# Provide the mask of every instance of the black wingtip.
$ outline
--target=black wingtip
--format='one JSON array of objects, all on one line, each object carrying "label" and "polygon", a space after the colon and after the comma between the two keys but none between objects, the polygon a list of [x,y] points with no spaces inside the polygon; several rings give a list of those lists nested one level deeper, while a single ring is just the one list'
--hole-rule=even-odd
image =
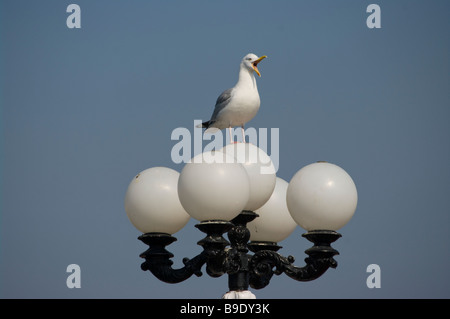
[{"label": "black wingtip", "polygon": [[208,120],[208,122],[204,122],[195,126],[198,128],[208,128],[209,122]]},{"label": "black wingtip", "polygon": [[209,121],[205,121],[207,122],[203,122],[201,125],[203,125],[200,127],[205,128],[206,128],[206,129],[210,127],[210,125],[214,123],[215,122]]},{"label": "black wingtip", "polygon": [[197,125],[196,127],[199,128],[204,128],[208,129],[211,125],[215,123],[215,121],[210,120],[208,121],[207,121]]}]

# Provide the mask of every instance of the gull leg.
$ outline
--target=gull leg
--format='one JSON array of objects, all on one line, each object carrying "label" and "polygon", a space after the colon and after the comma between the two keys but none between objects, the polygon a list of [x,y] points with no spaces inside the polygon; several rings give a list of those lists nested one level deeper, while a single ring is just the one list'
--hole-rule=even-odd
[{"label": "gull leg", "polygon": [[232,144],[233,143],[232,130],[231,126],[230,124],[229,129],[230,143]]},{"label": "gull leg", "polygon": [[246,143],[245,135],[244,124],[241,126],[242,138],[242,142],[245,143]]}]

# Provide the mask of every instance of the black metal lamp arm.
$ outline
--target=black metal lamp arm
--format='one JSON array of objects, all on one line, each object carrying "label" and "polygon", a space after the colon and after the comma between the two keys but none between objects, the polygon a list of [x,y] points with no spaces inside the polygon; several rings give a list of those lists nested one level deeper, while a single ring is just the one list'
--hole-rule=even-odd
[{"label": "black metal lamp arm", "polygon": [[250,260],[250,286],[256,289],[261,289],[268,285],[274,273],[277,275],[284,273],[288,276],[298,281],[310,281],[316,279],[326,272],[330,268],[337,268],[337,262],[332,257],[339,254],[337,250],[333,249],[330,244],[342,236],[335,231],[321,230],[308,232],[302,236],[314,243],[314,246],[304,252],[310,256],[305,259],[306,265],[301,268],[292,264],[295,260],[293,256],[285,257],[272,250],[264,250],[256,251]]},{"label": "black metal lamp arm", "polygon": [[176,240],[177,239],[169,234],[163,233],[146,233],[139,237],[139,239],[151,247],[139,256],[146,260],[141,265],[141,269],[145,271],[148,270],[156,277],[160,280],[167,283],[179,283],[189,278],[194,274],[198,276],[202,276],[201,267],[207,262],[207,253],[204,251],[192,259],[186,258],[183,259],[184,267],[177,269],[172,268],[173,261],[169,259],[175,256],[164,248]]}]

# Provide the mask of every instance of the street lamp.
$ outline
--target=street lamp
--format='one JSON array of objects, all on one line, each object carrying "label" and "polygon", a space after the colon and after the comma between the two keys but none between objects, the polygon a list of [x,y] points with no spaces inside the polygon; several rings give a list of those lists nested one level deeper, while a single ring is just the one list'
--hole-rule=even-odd
[{"label": "street lamp", "polygon": [[[228,145],[219,151],[204,152],[191,159],[179,173],[169,168],[159,167],[147,169],[133,178],[125,195],[125,210],[132,224],[143,234],[138,238],[150,248],[139,256],[145,259],[141,266],[142,270],[148,270],[159,279],[168,283],[177,283],[185,280],[193,275],[202,276],[201,268],[205,265],[207,274],[213,278],[228,274],[229,292],[222,298],[256,298],[247,288],[260,289],[266,287],[274,274],[279,275],[283,273],[298,281],[309,281],[318,278],[329,268],[335,268],[337,264],[333,257],[339,253],[330,244],[342,236],[336,232],[348,222],[355,212],[357,203],[357,193],[355,185],[350,176],[339,166],[325,162],[319,162],[308,165],[298,171],[288,183],[275,175],[275,170],[269,156],[259,148],[249,143],[237,143]],[[183,258],[184,267],[177,269],[171,268],[173,255],[165,248],[177,239],[171,236],[185,226],[191,216],[200,222],[195,227],[207,235],[198,243],[204,250],[192,259]],[[295,266],[293,256],[285,257],[277,252],[282,247],[277,244],[288,237],[298,224],[308,232],[302,235],[314,244],[307,251],[306,265],[302,267]],[[223,237],[227,233],[228,240]]]}]

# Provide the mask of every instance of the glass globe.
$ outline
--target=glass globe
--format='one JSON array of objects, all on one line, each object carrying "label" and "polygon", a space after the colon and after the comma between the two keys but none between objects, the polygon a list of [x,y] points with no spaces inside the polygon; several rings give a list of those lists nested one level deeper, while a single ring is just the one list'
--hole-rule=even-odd
[{"label": "glass globe", "polygon": [[172,169],[164,167],[153,167],[145,170],[136,175],[129,184],[125,197],[125,210],[130,221],[137,229],[143,233],[156,232],[161,232],[170,234],[174,234],[185,226],[190,218],[179,201],[177,188],[179,173]]},{"label": "glass globe", "polygon": [[356,187],[351,177],[343,169],[336,165],[325,162],[318,162],[306,166],[301,169],[294,175],[289,184],[286,197],[287,205],[292,218],[303,228],[307,230],[337,230],[345,225],[351,218],[356,210],[357,202],[357,192]]},{"label": "glass globe", "polygon": [[229,144],[220,150],[222,152],[234,157],[238,163],[241,163],[246,170],[249,178],[250,186],[250,192],[249,199],[244,209],[247,210],[254,211],[264,205],[269,199],[275,187],[276,179],[275,169],[270,157],[263,150],[252,144],[248,143],[236,143],[232,144]]},{"label": "glass globe", "polygon": [[246,171],[242,165],[234,160],[234,158],[221,152],[210,151],[202,153],[192,158],[190,162],[186,164],[180,174],[178,182],[178,191],[180,202],[190,216],[200,221],[215,220],[224,220],[229,221],[238,215],[245,207],[249,198],[250,189],[248,176]]},{"label": "glass globe", "polygon": [[275,188],[270,198],[262,207],[254,212],[260,216],[246,225],[251,234],[250,241],[260,241],[277,243],[287,238],[295,229],[298,226],[289,213],[286,202],[286,196],[288,185],[286,181],[278,177],[277,176]]}]

